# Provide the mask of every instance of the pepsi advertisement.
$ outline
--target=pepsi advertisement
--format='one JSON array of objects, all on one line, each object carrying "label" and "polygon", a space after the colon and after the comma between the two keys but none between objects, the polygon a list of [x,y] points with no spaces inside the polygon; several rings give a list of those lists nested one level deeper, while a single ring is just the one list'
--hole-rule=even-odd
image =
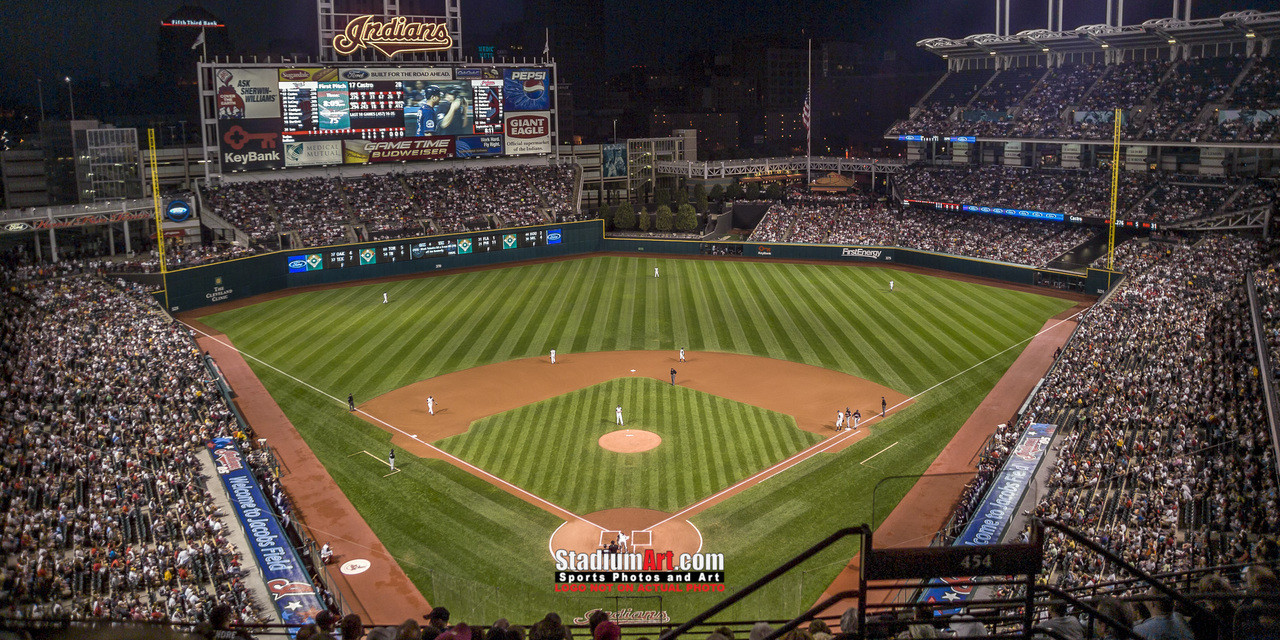
[{"label": "pepsi advertisement", "polygon": [[504,69],[504,87],[503,91],[506,111],[547,111],[551,109],[550,89],[551,81],[550,69]]},{"label": "pepsi advertisement", "polygon": [[324,610],[309,576],[275,516],[273,510],[232,439],[218,437],[210,442],[211,452],[218,474],[232,499],[232,506],[249,542],[252,552],[266,583],[275,607],[286,624],[300,626],[314,621],[315,615]]}]

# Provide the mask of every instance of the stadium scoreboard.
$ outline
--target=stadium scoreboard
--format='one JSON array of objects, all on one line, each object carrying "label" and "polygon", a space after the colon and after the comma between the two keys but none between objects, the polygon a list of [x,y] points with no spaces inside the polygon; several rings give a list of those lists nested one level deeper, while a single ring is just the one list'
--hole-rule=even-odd
[{"label": "stadium scoreboard", "polygon": [[204,117],[216,120],[216,139],[205,141],[210,151],[217,149],[221,171],[255,171],[297,167],[502,156],[544,155],[552,152],[554,70],[550,67],[417,63],[425,66],[324,66],[308,67],[211,65],[206,88],[213,99],[200,101]]},{"label": "stadium scoreboard", "polygon": [[288,272],[293,273],[350,268],[440,257],[493,252],[558,244],[561,240],[561,229],[521,230],[502,230],[454,238],[409,240],[376,246],[330,248],[289,255],[287,259]]}]

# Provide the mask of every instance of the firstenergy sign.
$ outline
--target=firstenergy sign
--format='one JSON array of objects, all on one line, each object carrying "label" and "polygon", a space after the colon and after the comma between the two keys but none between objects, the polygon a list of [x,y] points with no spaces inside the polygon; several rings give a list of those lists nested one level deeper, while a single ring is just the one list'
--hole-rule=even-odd
[{"label": "firstenergy sign", "polygon": [[334,52],[340,55],[350,55],[366,47],[375,49],[388,57],[408,52],[446,50],[452,47],[454,42],[444,22],[412,22],[401,15],[382,22],[381,16],[361,15],[351,19],[342,33],[335,35],[332,41]]}]

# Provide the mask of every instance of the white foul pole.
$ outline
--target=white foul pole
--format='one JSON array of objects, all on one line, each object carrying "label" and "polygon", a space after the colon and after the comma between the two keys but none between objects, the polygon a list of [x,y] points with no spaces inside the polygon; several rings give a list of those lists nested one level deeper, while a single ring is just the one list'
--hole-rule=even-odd
[{"label": "white foul pole", "polygon": [[811,134],[813,115],[814,111],[813,107],[812,84],[812,37],[808,41],[808,61],[807,65],[808,77],[808,87],[805,108],[808,122],[806,124],[807,152],[806,161],[806,182],[812,184],[811,171],[812,150],[811,141]]}]

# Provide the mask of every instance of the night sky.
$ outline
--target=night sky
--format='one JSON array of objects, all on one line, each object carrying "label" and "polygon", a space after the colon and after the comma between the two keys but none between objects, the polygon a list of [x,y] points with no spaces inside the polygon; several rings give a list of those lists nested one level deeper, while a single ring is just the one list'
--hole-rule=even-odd
[{"label": "night sky", "polygon": [[[0,99],[7,104],[34,104],[35,78],[44,78],[46,102],[66,98],[61,79],[65,74],[85,83],[107,78],[124,85],[155,72],[156,41],[160,20],[184,4],[199,4],[226,21],[235,48],[249,52],[262,52],[278,41],[314,42],[307,25],[314,22],[314,0],[191,0],[85,0],[74,2],[51,2],[47,0],[4,0],[4,29],[0,29],[0,51],[4,52]],[[959,37],[993,31],[993,0],[911,0],[872,2],[849,0],[795,0],[788,2],[745,0],[706,0],[699,2],[648,0],[606,3],[606,23],[599,26],[613,65],[648,64],[652,66],[674,63],[690,50],[718,47],[750,35],[778,33],[872,43],[875,50],[894,49],[927,70],[942,71],[942,61],[914,53],[916,40],[936,36]],[[503,23],[521,20],[523,0],[463,0],[464,45],[492,42],[492,35]],[[1193,18],[1215,17],[1227,11],[1250,8],[1265,11],[1280,10],[1280,0],[1198,0],[1193,3]],[[1065,28],[1103,22],[1105,0],[1066,0]],[[1013,31],[1045,27],[1046,0],[1022,0],[1014,2]],[[1127,0],[1126,24],[1171,14],[1172,0]]]}]

